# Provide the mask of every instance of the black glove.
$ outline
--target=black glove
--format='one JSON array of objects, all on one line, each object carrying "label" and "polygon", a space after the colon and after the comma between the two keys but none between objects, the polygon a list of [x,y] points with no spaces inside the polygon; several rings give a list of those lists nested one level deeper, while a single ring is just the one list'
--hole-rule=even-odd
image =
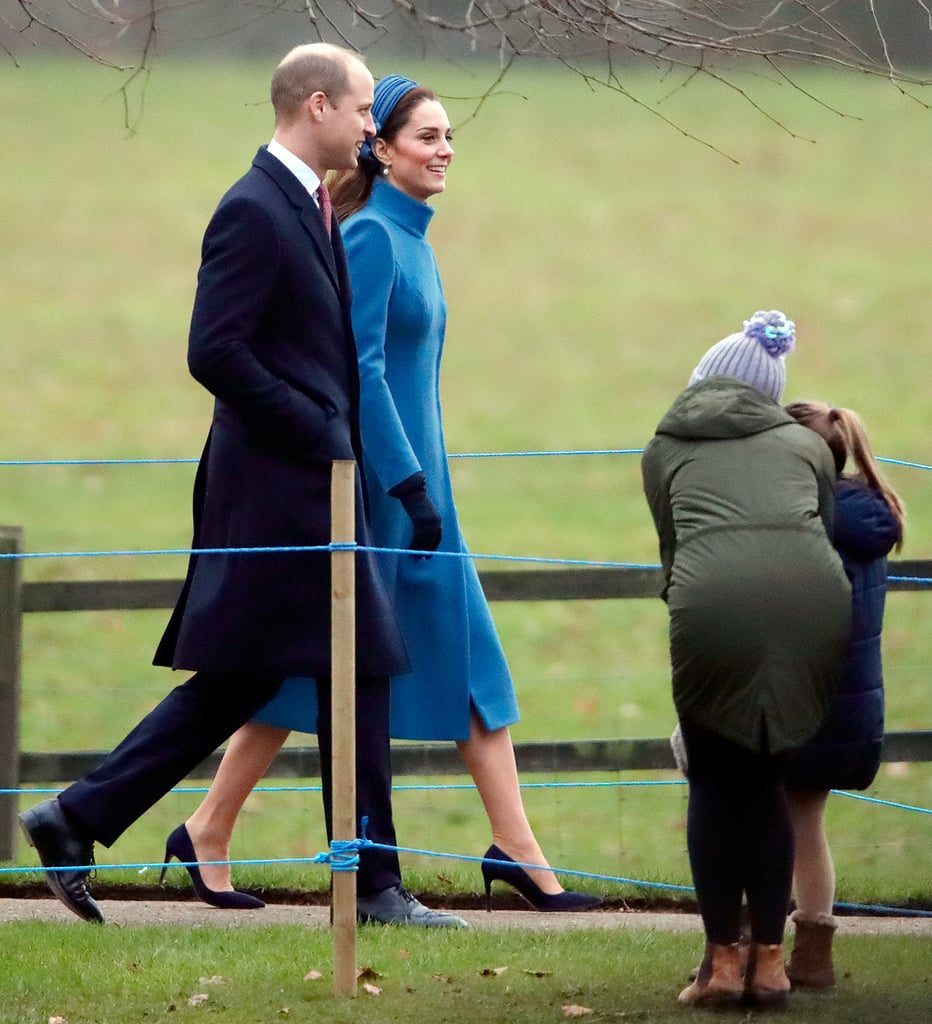
[{"label": "black glove", "polygon": [[411,551],[426,552],[437,550],[441,541],[442,533],[440,514],[428,495],[424,473],[419,471],[389,489],[388,494],[399,499],[412,522],[413,528],[412,538],[408,546]]}]

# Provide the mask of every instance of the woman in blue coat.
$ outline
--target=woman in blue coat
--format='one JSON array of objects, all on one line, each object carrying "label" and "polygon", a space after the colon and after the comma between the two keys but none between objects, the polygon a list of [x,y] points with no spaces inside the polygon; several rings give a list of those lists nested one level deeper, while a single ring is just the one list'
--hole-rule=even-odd
[{"label": "woman in blue coat", "polygon": [[[787,972],[794,988],[829,988],[835,984],[831,947],[836,926],[834,916],[835,870],[823,823],[830,789],[866,789],[872,783],[880,764],[884,725],[884,700],[881,643],[889,551],[902,546],[905,518],[902,502],[882,477],[860,418],[853,411],[811,401],[788,404],[785,411],[824,438],[834,456],[837,472],[834,541],[852,588],[852,616],[850,641],[828,716],[816,736],[792,754],[785,779],[794,834],[795,937]],[[856,471],[852,476],[842,472],[849,458]]]},{"label": "woman in blue coat", "polygon": [[[481,863],[487,898],[494,880],[510,883],[539,911],[580,911],[600,904],[598,897],[563,890],[537,843],[523,806],[509,728],[519,717],[512,679],[479,579],[459,528],[442,429],[439,378],[447,309],[434,253],[425,236],[434,211],[426,200],[443,192],[453,152],[449,119],[433,92],[406,78],[393,74],[377,83],[372,112],[378,134],[363,147],[358,168],[339,177],[332,188],[333,207],[340,218],[353,292],[352,318],[359,359],[361,424],[369,513],[374,545],[381,548],[382,569],[402,628],[413,671],[391,678],[392,736],[408,740],[456,740],[490,819],[493,841]],[[285,682],[277,698],[232,739],[210,792],[186,825],[201,850],[213,850],[216,860],[228,860],[229,839],[238,810],[292,729],[316,730],[315,688],[304,678]],[[214,884],[230,887],[228,867],[214,865]]]}]

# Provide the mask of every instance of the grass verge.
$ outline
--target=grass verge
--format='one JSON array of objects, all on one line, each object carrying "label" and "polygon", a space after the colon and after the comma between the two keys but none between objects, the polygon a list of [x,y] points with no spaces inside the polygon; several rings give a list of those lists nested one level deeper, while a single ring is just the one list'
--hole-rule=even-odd
[{"label": "grass verge", "polygon": [[[357,961],[365,971],[356,1000],[332,995],[331,933],[297,926],[252,927],[241,929],[142,927],[92,927],[34,922],[0,927],[6,969],[0,978],[0,1023],[5,1024],[45,1024],[57,1018],[72,1024],[160,1024],[217,1019],[229,1024],[278,1021],[353,1021],[362,1024],[414,1022],[539,1024],[578,1015],[586,1020],[635,1020],[666,1024],[685,1019],[675,998],[698,954],[697,937],[650,930],[497,931],[437,932],[383,928],[360,929]],[[932,994],[932,941],[915,937],[840,936],[836,944],[836,960],[842,975],[837,991],[827,996],[793,994],[791,1015],[808,1022],[926,1024]]]}]

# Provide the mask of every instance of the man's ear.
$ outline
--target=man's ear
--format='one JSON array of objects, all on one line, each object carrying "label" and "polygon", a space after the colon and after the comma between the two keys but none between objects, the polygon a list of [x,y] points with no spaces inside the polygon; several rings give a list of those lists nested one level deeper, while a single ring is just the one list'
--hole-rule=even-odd
[{"label": "man's ear", "polygon": [[312,119],[318,122],[322,120],[325,112],[329,105],[329,100],[325,92],[318,90],[310,95],[305,101],[305,107]]}]

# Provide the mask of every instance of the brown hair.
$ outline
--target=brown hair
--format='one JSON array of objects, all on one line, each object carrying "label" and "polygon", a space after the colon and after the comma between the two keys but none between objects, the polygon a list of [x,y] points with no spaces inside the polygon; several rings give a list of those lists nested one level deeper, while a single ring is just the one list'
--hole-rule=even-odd
[{"label": "brown hair", "polygon": [[872,487],[880,492],[891,508],[897,521],[898,531],[897,552],[902,548],[905,529],[905,508],[902,501],[885,479],[871,448],[863,422],[854,410],[833,407],[825,403],[815,402],[792,402],[785,407],[787,413],[803,425],[818,433],[826,442],[833,455],[837,473],[841,475],[849,458],[853,461],[858,474]]},{"label": "brown hair", "polygon": [[359,55],[350,50],[330,44],[313,43],[296,46],[281,61],[273,74],[269,91],[277,124],[288,125],[293,123],[300,114],[302,104],[309,96],[318,91],[326,93],[332,105],[338,103],[346,93],[349,85],[348,65],[350,59],[362,61]]},{"label": "brown hair", "polygon": [[[337,172],[330,182],[330,189],[333,208],[340,222],[364,207],[371,194],[375,178],[385,173],[386,169],[373,152],[370,146],[364,147],[356,168]],[[419,85],[405,93],[392,110],[374,138],[379,138],[390,144],[394,141],[398,134],[408,123],[415,108],[423,101],[438,99],[433,91],[426,87]]]}]

